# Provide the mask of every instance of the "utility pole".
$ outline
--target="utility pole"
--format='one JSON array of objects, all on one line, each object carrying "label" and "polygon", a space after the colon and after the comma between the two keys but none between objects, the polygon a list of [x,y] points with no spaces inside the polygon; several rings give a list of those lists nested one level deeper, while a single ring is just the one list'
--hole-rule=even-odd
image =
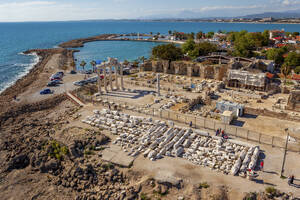
[{"label": "utility pole", "polygon": [[282,177],[284,172],[284,169],[286,158],[287,149],[289,137],[288,127],[287,129],[286,127],[285,132],[287,135],[285,147],[284,152],[283,161],[282,165],[281,174],[280,176]]}]

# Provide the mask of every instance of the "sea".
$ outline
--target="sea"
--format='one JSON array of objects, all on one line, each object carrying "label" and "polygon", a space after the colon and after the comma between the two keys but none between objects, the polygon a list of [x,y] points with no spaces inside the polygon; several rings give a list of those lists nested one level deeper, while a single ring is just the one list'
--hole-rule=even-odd
[{"label": "sea", "polygon": [[[0,92],[11,85],[17,80],[26,74],[39,60],[36,55],[25,55],[21,53],[27,50],[38,48],[52,48],[65,41],[107,33],[112,33],[123,34],[136,32],[137,33],[156,33],[167,34],[169,30],[184,32],[196,32],[201,31],[205,32],[222,30],[227,31],[235,31],[246,30],[250,32],[278,29],[292,32],[296,31],[300,31],[300,24],[260,24],[238,23],[218,23],[196,22],[157,22],[135,21],[125,21],[107,20],[105,21],[81,21],[59,22],[33,22],[11,23],[0,23]],[[104,60],[108,57],[115,57],[122,61],[125,60],[134,60],[141,56],[149,57],[152,47],[160,43],[144,42],[116,41],[103,41],[99,42],[86,43],[84,48],[78,48],[81,52],[74,54],[77,60],[77,64],[84,60],[88,63],[86,68],[90,68],[90,61],[95,60]]]}]

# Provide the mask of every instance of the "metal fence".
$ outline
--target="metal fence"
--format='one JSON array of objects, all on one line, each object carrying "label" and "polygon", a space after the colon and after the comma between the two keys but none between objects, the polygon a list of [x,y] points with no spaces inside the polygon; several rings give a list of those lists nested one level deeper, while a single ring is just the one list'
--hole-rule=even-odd
[{"label": "metal fence", "polygon": [[[215,131],[220,128],[226,132],[230,136],[243,139],[261,144],[271,145],[272,147],[285,148],[286,139],[278,137],[272,136],[267,135],[240,127],[235,126],[231,125],[225,124],[219,121],[202,117],[189,115],[184,114],[168,110],[164,110],[152,108],[143,108],[136,105],[130,104],[126,102],[116,100],[112,100],[104,97],[97,97],[83,95],[78,92],[77,91],[75,95],[83,101],[93,103],[95,106],[100,104],[106,106],[110,104],[114,104],[118,107],[131,111],[141,113],[150,116],[156,117],[161,119],[170,120],[184,124],[189,125],[191,121],[193,128],[202,129],[200,128]],[[300,153],[300,145],[298,144],[288,143],[288,150],[291,151]]]}]

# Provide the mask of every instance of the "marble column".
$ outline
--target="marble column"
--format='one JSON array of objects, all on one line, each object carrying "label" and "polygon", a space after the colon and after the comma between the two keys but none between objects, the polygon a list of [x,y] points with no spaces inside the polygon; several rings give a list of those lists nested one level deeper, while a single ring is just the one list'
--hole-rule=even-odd
[{"label": "marble column", "polygon": [[101,85],[102,81],[101,80],[101,74],[100,76],[101,72],[101,66],[97,66],[98,81],[98,93],[101,94],[102,94]]},{"label": "marble column", "polygon": [[160,75],[161,74],[157,73],[157,95],[160,96]]},{"label": "marble column", "polygon": [[111,91],[113,91],[112,78],[112,66],[113,65],[109,64],[109,82]]},{"label": "marble column", "polygon": [[103,65],[104,75],[104,84],[105,92],[108,93],[107,84],[107,77],[106,66],[107,68],[106,64]]},{"label": "marble column", "polygon": [[123,64],[119,64],[120,68],[121,84],[121,89],[124,90],[124,86],[123,75]]},{"label": "marble column", "polygon": [[114,64],[115,78],[116,86],[116,90],[117,90],[121,89],[119,88],[118,75],[118,70],[119,66],[117,63],[115,66]]}]

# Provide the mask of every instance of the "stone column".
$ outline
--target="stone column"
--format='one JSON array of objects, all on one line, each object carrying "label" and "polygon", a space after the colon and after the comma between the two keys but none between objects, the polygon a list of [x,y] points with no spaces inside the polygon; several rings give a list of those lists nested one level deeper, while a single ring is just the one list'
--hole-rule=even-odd
[{"label": "stone column", "polygon": [[113,91],[112,78],[112,66],[113,65],[109,64],[109,70],[110,68],[109,75],[109,82],[111,91]]},{"label": "stone column", "polygon": [[119,66],[118,68],[119,65],[117,63],[114,67],[115,71],[114,69],[115,73],[115,77],[116,85],[116,90],[117,90],[121,89],[119,88],[118,75],[118,70]]},{"label": "stone column", "polygon": [[160,75],[161,74],[157,73],[157,95],[160,96]]},{"label": "stone column", "polygon": [[100,76],[101,72],[101,66],[97,66],[98,81],[98,93],[101,94],[102,94],[101,85],[102,81],[101,80],[101,74]]},{"label": "stone column", "polygon": [[106,68],[106,64],[103,65],[104,75],[104,84],[105,92],[108,93],[107,84],[107,75]]},{"label": "stone column", "polygon": [[124,86],[123,75],[123,64],[119,64],[120,68],[121,84],[121,89],[124,90]]}]

